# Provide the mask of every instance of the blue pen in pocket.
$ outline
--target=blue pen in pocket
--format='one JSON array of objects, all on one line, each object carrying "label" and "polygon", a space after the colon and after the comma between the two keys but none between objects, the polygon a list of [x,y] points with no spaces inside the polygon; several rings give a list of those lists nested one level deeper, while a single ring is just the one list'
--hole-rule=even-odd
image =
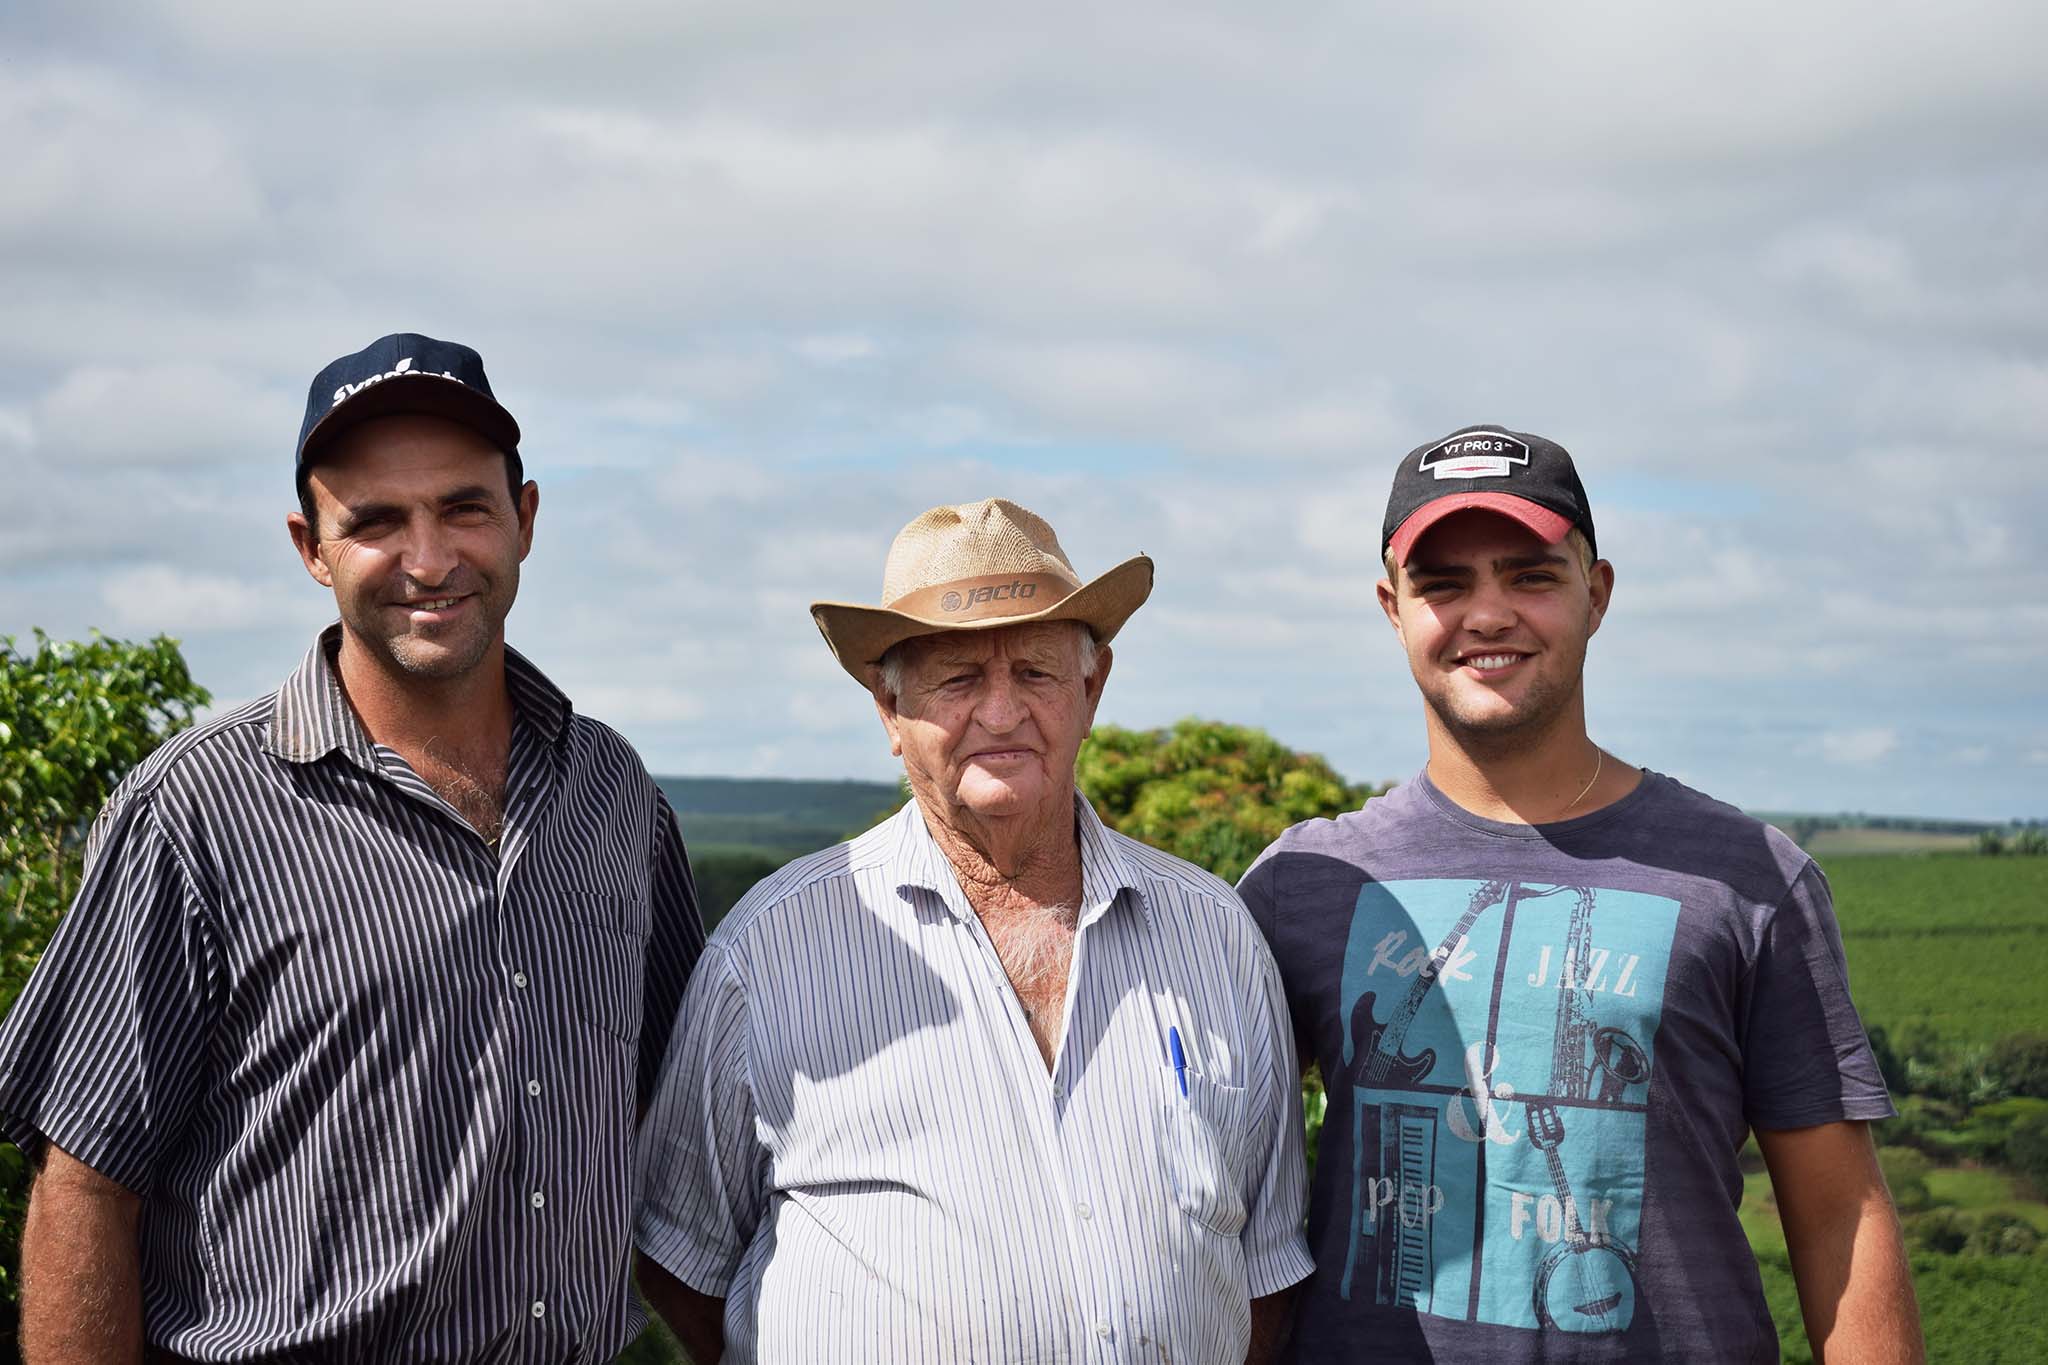
[{"label": "blue pen in pocket", "polygon": [[1185,1053],[1177,1027],[1170,1026],[1168,1038],[1172,1062],[1181,1095],[1185,1098],[1188,1092],[1186,1079],[1187,1065]]}]

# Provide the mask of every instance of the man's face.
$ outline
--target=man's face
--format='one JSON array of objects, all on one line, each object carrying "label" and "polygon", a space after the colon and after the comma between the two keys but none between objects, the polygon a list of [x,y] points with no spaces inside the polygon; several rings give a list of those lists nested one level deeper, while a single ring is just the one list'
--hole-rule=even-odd
[{"label": "man's face", "polygon": [[457,423],[427,415],[402,414],[368,420],[339,435],[307,475],[318,516],[317,538],[300,512],[287,518],[308,573],[334,591],[345,631],[389,670],[422,679],[451,679],[471,671],[502,638],[502,624],[516,596],[520,563],[529,550],[538,492],[529,481],[515,503],[507,486],[505,456],[482,436]]},{"label": "man's face", "polygon": [[1582,714],[1581,678],[1588,640],[1598,627],[1612,591],[1612,568],[1598,560],[1589,578],[1568,543],[1547,544],[1512,519],[1473,509],[1445,517],[1417,542],[1396,583],[1381,580],[1378,598],[1404,647],[1414,677],[1436,721],[1456,738],[1474,740],[1534,737],[1567,716]]},{"label": "man's face", "polygon": [[909,641],[901,695],[877,694],[877,707],[912,787],[929,810],[998,817],[1062,808],[1071,799],[1077,750],[1090,729],[1111,661],[1109,649],[1100,649],[1092,674],[1082,675],[1076,629],[1067,623],[1035,623],[1021,626],[926,636]]}]

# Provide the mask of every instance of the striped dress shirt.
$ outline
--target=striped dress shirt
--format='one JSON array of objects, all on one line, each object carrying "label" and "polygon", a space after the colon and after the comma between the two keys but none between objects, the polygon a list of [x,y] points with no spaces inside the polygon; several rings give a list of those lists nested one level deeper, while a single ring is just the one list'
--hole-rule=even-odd
[{"label": "striped dress shirt", "polygon": [[640,1325],[629,1279],[633,1133],[703,935],[676,820],[630,748],[611,730],[583,716],[521,656],[505,654],[515,718],[501,846],[493,850],[394,750],[372,743],[350,710],[332,666],[333,627],[279,692],[173,738],[125,780],[94,825],[82,889],[0,1034],[0,1107],[9,1137],[34,1152],[47,1140],[139,1195],[144,1330],[152,1346],[197,1361],[607,1361]]},{"label": "striped dress shirt", "polygon": [[[640,1143],[642,1200],[636,1235],[641,1249],[696,1291],[724,1298],[729,1362],[1242,1362],[1249,1334],[1248,1299],[1290,1286],[1312,1269],[1301,1228],[1305,1184],[1298,1079],[1282,988],[1264,941],[1230,888],[1202,871],[1110,831],[1076,798],[1084,887],[1058,1054],[1049,1074],[999,958],[914,803],[867,835],[794,863],[755,888],[715,931],[690,988]],[[1175,1070],[1169,1036],[1181,1037],[1185,1069]]]}]

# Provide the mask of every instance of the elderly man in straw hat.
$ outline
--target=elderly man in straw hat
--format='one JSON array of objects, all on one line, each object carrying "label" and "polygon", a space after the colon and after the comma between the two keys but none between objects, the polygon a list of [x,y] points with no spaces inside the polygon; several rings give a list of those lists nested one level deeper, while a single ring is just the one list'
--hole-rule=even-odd
[{"label": "elderly man in straw hat", "polygon": [[1110,641],[1151,590],[1152,562],[1141,554],[1083,585],[1047,523],[1013,502],[991,500],[923,513],[896,538],[885,568],[882,606],[816,603],[812,613],[839,662],[870,693],[915,800],[863,836],[795,863],[756,887],[715,931],[689,990],[642,1140],[641,1284],[698,1361],[1243,1361],[1271,1353],[1287,1289],[1311,1270],[1302,1234],[1303,1158],[1292,1036],[1274,964],[1239,900],[1215,877],[1106,829],[1074,786],[1074,765],[1111,669]]}]

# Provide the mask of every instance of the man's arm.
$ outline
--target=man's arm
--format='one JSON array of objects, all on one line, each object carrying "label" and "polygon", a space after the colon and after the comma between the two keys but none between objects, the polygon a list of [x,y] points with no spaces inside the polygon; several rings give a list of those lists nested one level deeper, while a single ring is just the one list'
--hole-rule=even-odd
[{"label": "man's arm", "polygon": [[1866,1122],[1842,1121],[1810,1127],[1755,1133],[1769,1171],[1787,1242],[1807,1335],[1817,1361],[1853,1362],[1858,1365],[1918,1365],[1926,1358],[1913,1286],[1896,1215]]},{"label": "man's arm", "polygon": [[1250,1299],[1250,1336],[1245,1365],[1268,1365],[1277,1360],[1289,1334],[1295,1287],[1291,1286],[1271,1294]]},{"label": "man's arm", "polygon": [[646,1255],[637,1255],[637,1278],[642,1294],[668,1325],[683,1347],[693,1365],[717,1365],[722,1356],[724,1346],[723,1327],[725,1300],[700,1293],[684,1284]]},{"label": "man's arm", "polygon": [[23,1294],[21,1328],[23,1359],[30,1365],[114,1365],[142,1360],[143,1338],[138,1240],[140,1197],[52,1145],[32,1188],[21,1249]]}]

